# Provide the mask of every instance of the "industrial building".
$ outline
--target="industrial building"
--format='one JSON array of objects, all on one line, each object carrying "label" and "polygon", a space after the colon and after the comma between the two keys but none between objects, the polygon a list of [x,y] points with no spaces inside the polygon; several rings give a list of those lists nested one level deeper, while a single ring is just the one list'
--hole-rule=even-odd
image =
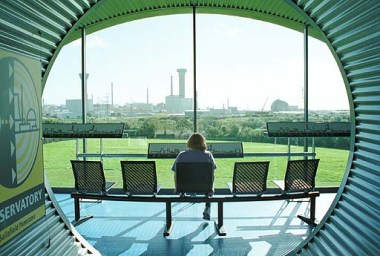
[{"label": "industrial building", "polygon": [[172,114],[183,114],[187,110],[191,110],[193,107],[193,99],[191,98],[186,98],[185,95],[185,75],[187,70],[185,69],[177,69],[177,70],[179,77],[179,95],[174,95],[173,92],[173,83],[171,78],[171,93],[170,95],[165,97],[165,104],[166,112]]}]

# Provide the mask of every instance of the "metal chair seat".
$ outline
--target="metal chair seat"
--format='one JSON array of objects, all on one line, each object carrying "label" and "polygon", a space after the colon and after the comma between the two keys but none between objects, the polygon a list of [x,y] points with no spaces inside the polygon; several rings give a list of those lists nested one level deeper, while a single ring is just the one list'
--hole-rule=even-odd
[{"label": "metal chair seat", "polygon": [[213,163],[207,162],[181,162],[176,164],[176,192],[183,195],[187,193],[192,194],[212,195],[214,191],[213,189],[214,173]]},{"label": "metal chair seat", "polygon": [[121,166],[123,182],[123,188],[124,192],[130,195],[137,194],[151,194],[155,196],[159,191],[161,186],[157,184],[156,165],[155,161],[121,161]]},{"label": "metal chair seat", "polygon": [[71,160],[72,169],[74,174],[75,184],[75,188],[77,192],[84,193],[106,194],[117,182],[106,182],[104,172],[102,161],[73,160]]},{"label": "metal chair seat", "polygon": [[266,190],[267,186],[267,178],[269,166],[269,160],[264,162],[236,162],[234,166],[233,180],[232,183],[228,184],[231,192],[235,197],[238,194],[255,194],[259,195],[263,194]]},{"label": "metal chair seat", "polygon": [[315,190],[315,178],[319,163],[319,159],[304,159],[302,160],[288,160],[285,176],[285,178],[282,182],[277,180],[273,181],[284,193],[297,192],[302,191],[307,192]]}]

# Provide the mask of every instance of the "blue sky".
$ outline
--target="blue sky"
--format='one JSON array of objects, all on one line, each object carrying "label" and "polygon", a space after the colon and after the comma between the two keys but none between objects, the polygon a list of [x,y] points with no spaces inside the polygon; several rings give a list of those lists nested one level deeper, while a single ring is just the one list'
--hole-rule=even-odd
[{"label": "blue sky", "polygon": [[[199,104],[201,108],[211,107],[220,108],[228,106],[235,106],[241,109],[260,110],[266,101],[265,109],[269,109],[272,102],[278,98],[292,105],[303,106],[303,34],[285,28],[280,26],[249,19],[229,16],[198,14],[197,19],[197,83]],[[97,103],[111,102],[111,82],[114,87],[114,103],[121,105],[127,103],[147,101],[147,88],[149,88],[149,102],[154,104],[166,101],[164,97],[170,94],[170,77],[173,76],[174,94],[178,94],[178,68],[186,68],[186,97],[192,98],[193,70],[192,39],[192,15],[171,15],[134,21],[103,30],[87,36],[87,71],[90,75],[88,81],[88,95]],[[342,78],[331,53],[325,44],[310,37],[309,42],[309,109],[348,109],[348,101]],[[66,99],[79,99],[81,82],[79,76],[81,64],[80,41],[78,40],[64,47],[57,59],[48,78],[43,97],[45,104],[64,104]]]}]

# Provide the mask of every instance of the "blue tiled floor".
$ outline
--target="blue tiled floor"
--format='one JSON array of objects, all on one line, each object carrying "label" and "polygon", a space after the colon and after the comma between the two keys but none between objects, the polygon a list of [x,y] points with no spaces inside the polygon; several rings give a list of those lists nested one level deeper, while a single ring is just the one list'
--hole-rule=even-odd
[{"label": "blue tiled floor", "polygon": [[[175,221],[172,233],[168,238],[163,236],[165,221],[165,203],[116,202],[104,201],[100,203],[87,202],[81,204],[81,216],[93,215],[93,218],[77,226],[77,230],[103,255],[225,255],[284,255],[296,247],[310,233],[310,228],[296,217],[298,213],[308,215],[308,202],[292,202],[280,201],[224,203],[224,223],[227,234],[225,237],[219,237],[215,230],[213,221],[206,221],[201,218],[204,204],[172,203],[173,220]],[[323,217],[334,198],[335,194],[322,194],[317,200],[316,216],[319,220]],[[74,212],[73,201],[68,194],[56,194],[56,198],[70,221],[74,219]],[[216,218],[217,208],[213,203],[211,215],[212,220]]]}]

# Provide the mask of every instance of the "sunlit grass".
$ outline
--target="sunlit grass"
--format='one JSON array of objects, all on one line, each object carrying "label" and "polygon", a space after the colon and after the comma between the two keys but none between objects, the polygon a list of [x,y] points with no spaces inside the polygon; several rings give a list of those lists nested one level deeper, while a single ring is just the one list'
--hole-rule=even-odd
[{"label": "sunlit grass", "polygon": [[[76,140],[68,140],[64,141],[44,144],[44,159],[45,169],[50,185],[54,187],[74,187],[74,181],[70,161],[76,158]],[[330,149],[317,147],[316,150],[317,157],[320,161],[316,179],[316,186],[339,186],[343,176],[346,166],[349,152],[345,150]],[[287,157],[247,157],[243,158],[216,158],[218,168],[215,173],[215,188],[226,188],[226,183],[232,181],[233,166],[235,162],[242,161],[270,161],[268,180],[268,186],[273,187],[271,180],[284,179]],[[146,154],[149,142],[159,143],[180,142],[185,142],[184,140],[134,139],[128,138],[126,139],[103,139],[103,153],[137,153]],[[122,183],[120,163],[120,160],[146,160],[145,156],[144,158],[103,158],[106,179],[110,181],[117,181],[117,186],[121,187]],[[174,186],[173,179],[173,173],[171,169],[174,159],[156,159],[158,181],[164,188],[171,188]],[[248,142],[243,142],[244,153],[261,152],[287,152],[289,146],[272,144]],[[100,153],[100,139],[88,139],[87,150],[88,153]],[[303,148],[300,146],[291,146],[291,152],[302,152]],[[89,160],[97,160],[100,158],[89,158]],[[81,151],[82,140],[79,144]]]}]

